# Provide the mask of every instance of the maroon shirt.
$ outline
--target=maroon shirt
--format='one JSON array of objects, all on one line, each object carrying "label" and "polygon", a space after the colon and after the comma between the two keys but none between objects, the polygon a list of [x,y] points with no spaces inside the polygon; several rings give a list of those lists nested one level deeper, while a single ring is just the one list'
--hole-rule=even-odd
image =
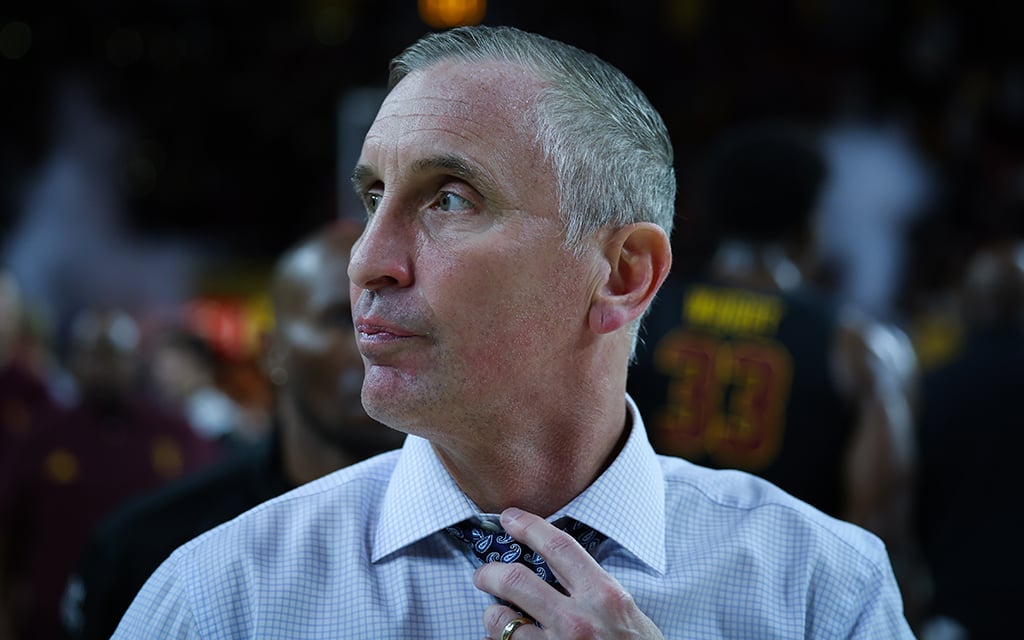
[{"label": "maroon shirt", "polygon": [[54,404],[50,395],[42,381],[33,373],[15,361],[11,361],[0,369],[0,460],[9,448],[18,446],[27,439],[29,434],[34,430],[42,415],[51,410]]},{"label": "maroon shirt", "polygon": [[54,412],[29,435],[24,445],[0,457],[0,526],[10,537],[7,555],[11,565],[8,580],[15,585],[20,602],[15,603],[21,637],[43,640],[57,637],[59,602],[69,575],[76,564],[87,536],[99,518],[127,499],[208,464],[219,456],[218,446],[197,437],[185,421],[138,397],[114,411],[84,406]]}]

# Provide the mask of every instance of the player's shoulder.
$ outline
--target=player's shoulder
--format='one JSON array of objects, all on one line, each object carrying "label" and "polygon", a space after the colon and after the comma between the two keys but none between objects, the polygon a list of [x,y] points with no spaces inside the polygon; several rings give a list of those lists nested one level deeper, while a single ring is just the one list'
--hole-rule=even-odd
[{"label": "player's shoulder", "polygon": [[140,535],[150,535],[167,526],[173,526],[183,520],[197,520],[197,512],[216,510],[226,503],[233,505],[247,498],[248,484],[264,462],[262,457],[247,452],[179,478],[127,502],[107,516],[98,524],[93,535],[100,540],[122,542]]},{"label": "player's shoulder", "polygon": [[290,537],[303,531],[318,530],[326,523],[349,525],[362,528],[367,520],[373,518],[382,499],[399,454],[397,450],[384,453],[339,470],[280,495],[258,505],[187,543],[179,551],[194,547],[189,553],[202,549],[208,552],[213,548],[230,549],[255,548],[285,534]]}]

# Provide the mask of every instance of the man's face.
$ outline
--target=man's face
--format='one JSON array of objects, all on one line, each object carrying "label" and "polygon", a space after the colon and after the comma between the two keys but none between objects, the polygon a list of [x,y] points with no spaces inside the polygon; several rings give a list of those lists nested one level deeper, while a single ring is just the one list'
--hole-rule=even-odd
[{"label": "man's face", "polygon": [[96,313],[89,312],[77,319],[74,325],[68,365],[69,370],[76,379],[83,397],[87,401],[102,405],[118,402],[129,395],[135,387],[138,370],[138,332],[134,321],[122,313],[101,311]]},{"label": "man's face", "polygon": [[[584,259],[575,259],[563,243],[554,174],[535,143],[535,126],[527,114],[540,85],[523,69],[498,63],[467,65],[443,63],[409,75],[388,95],[367,135],[355,175],[357,189],[370,212],[368,225],[353,251],[350,268],[358,344],[367,368],[361,397],[369,414],[393,427],[426,436],[466,434],[513,417],[545,419],[558,402],[559,381],[574,373],[573,360],[587,345],[586,314],[601,271],[600,253],[591,250]],[[471,425],[470,432],[451,429],[456,423]]]},{"label": "man's face", "polygon": [[347,248],[335,247],[307,251],[309,260],[300,283],[293,283],[294,290],[286,297],[288,308],[282,311],[278,333],[285,346],[286,360],[283,365],[289,376],[288,389],[304,421],[327,439],[341,444],[377,448],[388,448],[400,444],[399,434],[370,419],[362,408],[360,397],[364,365],[352,337],[352,317],[347,275]]}]

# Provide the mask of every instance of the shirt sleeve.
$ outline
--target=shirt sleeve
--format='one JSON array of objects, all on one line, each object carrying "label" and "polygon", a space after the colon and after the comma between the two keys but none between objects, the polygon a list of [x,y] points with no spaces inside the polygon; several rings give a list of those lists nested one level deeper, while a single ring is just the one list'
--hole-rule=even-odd
[{"label": "shirt sleeve", "polygon": [[914,640],[915,637],[904,614],[902,597],[889,561],[877,562],[879,580],[862,592],[863,601],[861,611],[849,635],[850,640],[867,640],[877,638],[886,638]]},{"label": "shirt sleeve", "polygon": [[167,640],[199,640],[200,636],[185,581],[181,573],[180,553],[175,553],[155,571],[142,588],[121,620],[111,640],[134,640],[140,638],[159,638]]}]

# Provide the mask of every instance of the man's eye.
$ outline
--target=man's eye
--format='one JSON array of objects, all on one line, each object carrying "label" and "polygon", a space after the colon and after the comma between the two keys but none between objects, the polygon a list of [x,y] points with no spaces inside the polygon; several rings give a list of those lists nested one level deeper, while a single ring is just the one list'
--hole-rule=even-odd
[{"label": "man's eye", "polygon": [[438,200],[438,208],[444,211],[459,211],[471,209],[473,207],[472,203],[465,198],[450,192],[443,192]]},{"label": "man's eye", "polygon": [[382,195],[378,193],[367,193],[365,197],[366,207],[369,212],[372,213],[376,211],[382,199]]}]

